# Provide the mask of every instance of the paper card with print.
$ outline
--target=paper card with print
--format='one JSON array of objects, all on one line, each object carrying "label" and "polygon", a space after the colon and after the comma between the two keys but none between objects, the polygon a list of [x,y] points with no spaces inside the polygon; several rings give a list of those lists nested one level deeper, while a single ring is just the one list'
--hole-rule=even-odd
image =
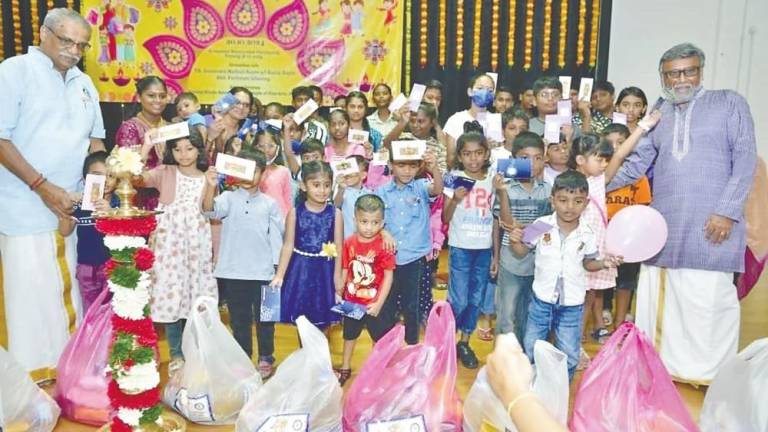
[{"label": "paper card with print", "polygon": [[570,99],[558,101],[557,110],[557,115],[561,117],[565,117],[570,118],[572,117],[572,104]]},{"label": "paper card with print", "polygon": [[562,88],[562,99],[570,99],[570,92],[572,79],[571,76],[559,76],[559,81],[561,82]]},{"label": "paper card with print", "polygon": [[593,84],[594,80],[591,78],[582,78],[580,82],[580,87],[578,97],[578,101],[590,101],[591,99]]},{"label": "paper card with print", "polygon": [[402,93],[400,93],[390,104],[388,108],[390,112],[394,112],[397,111],[408,102],[408,98]]},{"label": "paper card with print", "polygon": [[173,405],[176,410],[189,420],[193,422],[204,423],[209,423],[214,421],[214,417],[209,395],[205,394],[189,395],[187,388],[180,388],[177,393]]},{"label": "paper card with print", "polygon": [[95,209],[95,202],[103,198],[106,179],[105,175],[87,174],[85,180],[85,184],[82,197],[81,210],[94,211]]},{"label": "paper card with print", "polygon": [[366,432],[427,432],[424,417],[420,415],[410,417],[377,422],[366,423]]},{"label": "paper card with print", "polygon": [[256,168],[256,162],[251,160],[240,158],[223,153],[218,153],[216,156],[216,162],[215,166],[218,173],[249,181],[253,180],[254,173]]},{"label": "paper card with print", "polygon": [[391,145],[392,147],[393,155],[392,159],[396,161],[409,160],[422,160],[425,152],[426,152],[426,141],[422,140],[406,140],[404,141],[393,141]]},{"label": "paper card with print", "polygon": [[488,113],[485,118],[485,134],[488,139],[495,142],[500,143],[504,142],[501,113]]},{"label": "paper card with print", "polygon": [[381,166],[385,166],[388,164],[389,160],[389,152],[384,149],[373,154],[373,158],[370,164],[372,165]]},{"label": "paper card with print", "polygon": [[256,432],[309,432],[309,414],[277,414],[269,417],[256,430]]},{"label": "paper card with print", "polygon": [[265,124],[270,126],[276,129],[277,130],[282,130],[283,125],[282,124],[282,120],[274,119],[268,119],[264,121]]},{"label": "paper card with print", "polygon": [[306,103],[299,108],[294,112],[293,118],[296,124],[299,125],[312,115],[319,107],[317,103],[312,99],[308,99]]},{"label": "paper card with print", "polygon": [[422,84],[414,84],[409,95],[408,101],[409,103],[410,111],[414,112],[418,111],[419,106],[421,102],[426,91],[426,86]]},{"label": "paper card with print", "polygon": [[330,310],[343,316],[351,318],[357,320],[361,320],[367,313],[367,308],[363,305],[352,302],[347,301],[343,301],[339,303],[332,306]]},{"label": "paper card with print", "polygon": [[152,144],[155,144],[189,136],[189,126],[187,122],[181,122],[179,123],[175,123],[151,130],[149,134]]},{"label": "paper card with print", "polygon": [[545,122],[544,135],[543,137],[547,144],[558,144],[560,141],[560,131],[562,123],[563,118],[558,115],[547,115],[545,118]]},{"label": "paper card with print", "polygon": [[363,144],[369,141],[369,132],[364,130],[354,129],[349,129],[348,134],[348,142],[355,144]]},{"label": "paper card with print", "polygon": [[268,286],[262,286],[262,295],[260,309],[260,321],[265,322],[279,322],[281,317],[281,293],[279,288]]},{"label": "paper card with print", "polygon": [[612,123],[614,123],[621,124],[626,126],[627,124],[627,115],[623,113],[615,112],[612,115]]},{"label": "paper card with print", "polygon": [[222,116],[234,107],[239,101],[235,96],[227,92],[212,105],[211,111],[214,116]]},{"label": "paper card with print", "polygon": [[530,245],[534,244],[538,239],[542,235],[550,231],[553,227],[553,226],[542,221],[536,221],[531,224],[525,227],[523,231],[523,242]]},{"label": "paper card with print", "polygon": [[343,175],[350,175],[359,173],[359,167],[355,158],[351,157],[349,158],[339,159],[335,159],[331,161],[330,165],[334,173],[334,178]]},{"label": "paper card with print", "polygon": [[531,178],[532,172],[532,163],[531,159],[523,158],[512,158],[508,159],[499,159],[497,162],[497,172],[504,177],[519,180],[526,180]]}]

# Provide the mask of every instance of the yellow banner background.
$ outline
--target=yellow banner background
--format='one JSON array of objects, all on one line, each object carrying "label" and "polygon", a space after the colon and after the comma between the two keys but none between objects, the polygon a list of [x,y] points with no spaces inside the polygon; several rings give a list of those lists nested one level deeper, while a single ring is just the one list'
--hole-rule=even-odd
[{"label": "yellow banner background", "polygon": [[294,86],[316,84],[323,88],[328,106],[335,95],[355,90],[369,91],[375,83],[386,82],[396,95],[399,91],[403,56],[403,38],[404,0],[324,0],[318,1],[224,0],[83,0],[81,11],[94,27],[91,43],[93,47],[85,57],[86,71],[93,77],[103,102],[130,102],[135,94],[135,81],[146,75],[158,75],[167,79],[172,94],[181,90],[195,92],[203,104],[213,103],[232,86],[247,86],[263,103],[274,102],[290,104],[290,91]]}]

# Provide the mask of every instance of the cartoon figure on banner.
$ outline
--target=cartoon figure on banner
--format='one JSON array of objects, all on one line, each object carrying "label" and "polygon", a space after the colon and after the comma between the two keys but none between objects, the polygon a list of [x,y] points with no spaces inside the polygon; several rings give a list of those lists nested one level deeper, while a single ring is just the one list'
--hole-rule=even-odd
[{"label": "cartoon figure on banner", "polygon": [[364,0],[355,0],[352,6],[351,23],[352,36],[362,36],[363,34]]},{"label": "cartoon figure on banner", "polygon": [[346,38],[352,34],[352,8],[350,0],[341,0],[340,4],[343,17],[343,25],[340,32],[342,36]]},{"label": "cartoon figure on banner", "polygon": [[331,24],[331,10],[329,4],[329,0],[319,0],[318,5],[318,10],[312,14],[319,16],[317,25],[314,28],[312,32],[319,35],[325,33],[329,28]]},{"label": "cartoon figure on banner", "polygon": [[98,59],[99,63],[109,63],[115,61],[135,61],[135,27],[140,19],[140,14],[138,9],[126,4],[124,0],[104,0],[100,10],[92,9],[88,12],[86,18],[92,25],[98,28],[100,53]]},{"label": "cartoon figure on banner", "polygon": [[386,11],[386,16],[384,24],[388,34],[390,27],[394,22],[396,17],[394,11],[398,4],[397,0],[384,0],[381,8],[378,9],[381,11]]}]

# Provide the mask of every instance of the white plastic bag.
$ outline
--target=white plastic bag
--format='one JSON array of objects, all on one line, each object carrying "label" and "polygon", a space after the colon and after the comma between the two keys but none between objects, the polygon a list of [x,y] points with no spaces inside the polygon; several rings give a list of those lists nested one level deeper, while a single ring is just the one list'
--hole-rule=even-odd
[{"label": "white plastic bag", "polygon": [[274,422],[289,422],[291,431],[336,432],[341,430],[343,392],[333,371],[327,338],[302,315],[296,321],[302,347],[290,355],[281,363],[274,376],[252,395],[241,412],[236,424],[235,432],[254,432],[274,430]]},{"label": "white plastic bag", "polygon": [[[538,397],[549,412],[565,427],[568,413],[569,387],[567,368],[567,356],[546,341],[540,340],[534,344],[535,374],[532,390]],[[480,432],[483,422],[499,431],[517,432],[517,430],[506,412],[506,408],[493,392],[488,382],[484,366],[478,374],[476,379],[471,388],[464,404],[464,432]]]},{"label": "white plastic bag", "polygon": [[237,343],[220,318],[216,301],[210,297],[198,297],[187,321],[182,338],[182,349],[185,359],[184,367],[177,371],[165,387],[163,393],[163,402],[176,410],[190,421],[203,424],[233,424],[249,395],[261,386],[261,378],[251,360]]},{"label": "white plastic bag", "polygon": [[0,431],[51,432],[59,419],[60,409],[53,399],[35,384],[21,365],[17,363],[9,353],[0,346]]},{"label": "white plastic bag", "polygon": [[711,384],[706,394],[700,416],[700,425],[702,432],[716,432],[768,431],[768,337],[753,342],[735,357],[721,367]]}]

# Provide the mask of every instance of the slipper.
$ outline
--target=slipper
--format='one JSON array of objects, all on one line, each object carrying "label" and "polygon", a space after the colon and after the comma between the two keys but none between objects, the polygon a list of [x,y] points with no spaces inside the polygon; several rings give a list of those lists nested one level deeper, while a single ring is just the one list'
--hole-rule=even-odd
[{"label": "slipper", "polygon": [[494,333],[493,335],[494,329],[492,328],[477,328],[477,337],[479,340],[486,341],[493,341],[494,339]]},{"label": "slipper", "polygon": [[340,386],[344,386],[345,382],[351,377],[351,369],[347,368],[343,369],[339,368],[334,368],[334,372],[339,382]]}]

